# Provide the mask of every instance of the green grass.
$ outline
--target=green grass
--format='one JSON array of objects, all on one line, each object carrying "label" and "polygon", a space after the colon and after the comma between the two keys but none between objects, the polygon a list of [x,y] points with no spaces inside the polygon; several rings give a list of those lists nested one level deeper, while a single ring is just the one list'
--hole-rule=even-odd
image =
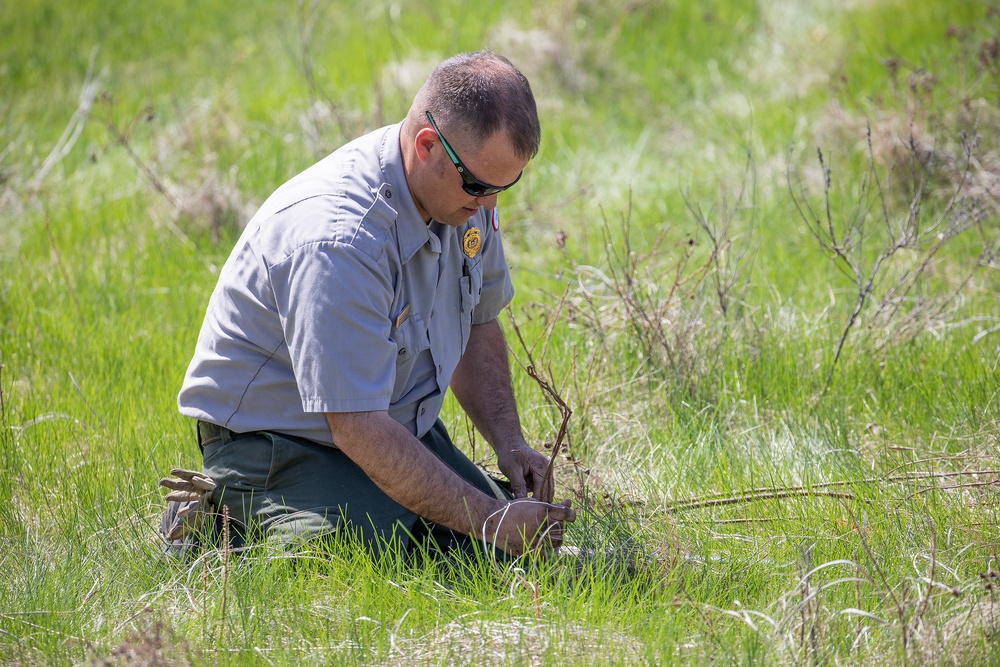
[{"label": "green grass", "polygon": [[[996,194],[999,79],[995,56],[997,2],[854,2],[845,10],[821,2],[597,3],[264,3],[76,3],[38,1],[0,5],[0,451],[0,664],[405,664],[1000,664],[997,487],[1000,476],[1000,277],[995,259],[963,283],[980,253],[1000,241]],[[497,569],[487,560],[461,564],[372,558],[350,543],[311,546],[292,557],[261,546],[242,556],[206,550],[191,564],[165,559],[154,542],[163,496],[155,481],[174,465],[199,466],[192,425],[176,412],[175,400],[215,278],[246,216],[277,185],[353,135],[400,117],[428,68],[450,53],[485,46],[506,52],[531,78],[543,117],[543,147],[522,181],[501,201],[508,254],[518,291],[511,313],[533,359],[573,410],[567,451],[559,463],[560,495],[575,498],[580,517],[568,535],[580,556]],[[817,147],[832,170],[830,195],[836,224],[867,209],[866,245],[854,255],[868,268],[885,246],[880,205],[858,208],[862,181],[871,163],[883,180],[900,159],[885,191],[889,222],[898,223],[914,199],[904,174],[926,183],[921,224],[943,215],[962,165],[961,133],[977,136],[978,187],[960,191],[985,212],[974,227],[946,244],[894,316],[876,313],[898,280],[926,257],[927,245],[905,250],[888,261],[835,363],[834,355],[859,291],[809,232],[790,195],[788,178],[817,211],[824,210]],[[536,383],[515,365],[515,389],[531,441],[553,440],[561,418]],[[75,111],[91,58],[98,95],[70,151],[42,168]],[[456,439],[478,459],[484,452],[452,400],[442,415]],[[914,171],[905,147],[911,123],[928,158]],[[514,357],[527,364],[527,353],[504,319]],[[719,256],[695,211],[727,245]],[[316,80],[304,75],[302,43],[306,37]]]}]

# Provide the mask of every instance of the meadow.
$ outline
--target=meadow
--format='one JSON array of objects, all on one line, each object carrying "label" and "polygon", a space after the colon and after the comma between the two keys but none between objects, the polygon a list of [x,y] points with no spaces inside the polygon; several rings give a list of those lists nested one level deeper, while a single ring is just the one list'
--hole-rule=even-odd
[{"label": "meadow", "polygon": [[[996,0],[704,0],[440,2],[121,2],[26,0],[0,10],[0,664],[257,664],[434,665],[733,664],[998,665],[1000,656],[1000,5]],[[261,547],[239,555],[207,547],[187,562],[165,557],[156,539],[163,494],[156,481],[174,466],[200,467],[193,424],[178,414],[175,400],[218,271],[249,216],[276,186],[352,137],[401,118],[430,68],[450,54],[483,48],[504,52],[529,76],[539,104],[544,141],[519,185],[500,197],[502,229],[518,295],[504,318],[522,420],[530,441],[555,453],[558,498],[573,498],[580,518],[567,533],[575,554],[512,564],[373,558],[346,541],[283,553]],[[453,401],[442,416],[457,442],[488,469],[494,462]]]}]

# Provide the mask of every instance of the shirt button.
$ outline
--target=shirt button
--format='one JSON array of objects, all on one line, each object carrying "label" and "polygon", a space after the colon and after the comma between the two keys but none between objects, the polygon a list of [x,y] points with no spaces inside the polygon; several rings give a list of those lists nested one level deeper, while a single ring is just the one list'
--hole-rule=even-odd
[{"label": "shirt button", "polygon": [[420,411],[420,415],[423,416],[425,415],[426,409],[425,407],[422,407]]},{"label": "shirt button", "polygon": [[443,370],[443,366],[442,365],[438,365],[438,371],[439,375]]},{"label": "shirt button", "polygon": [[400,348],[398,354],[401,356],[405,354],[406,352],[406,348],[404,347],[405,348]]}]

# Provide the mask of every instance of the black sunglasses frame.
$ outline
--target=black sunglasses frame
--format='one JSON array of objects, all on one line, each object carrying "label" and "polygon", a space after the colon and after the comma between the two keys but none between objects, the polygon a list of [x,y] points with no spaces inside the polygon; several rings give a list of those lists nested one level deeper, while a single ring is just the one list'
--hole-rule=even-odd
[{"label": "black sunglasses frame", "polygon": [[486,197],[507,190],[518,182],[523,172],[519,173],[513,182],[504,186],[495,186],[479,180],[464,165],[440,131],[430,111],[425,111],[426,115],[432,127],[463,180],[463,191],[474,197]]}]

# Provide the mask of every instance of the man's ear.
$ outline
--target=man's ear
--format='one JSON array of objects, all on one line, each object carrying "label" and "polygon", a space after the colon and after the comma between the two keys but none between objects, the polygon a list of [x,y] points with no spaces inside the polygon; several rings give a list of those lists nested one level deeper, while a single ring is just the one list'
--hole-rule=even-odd
[{"label": "man's ear", "polygon": [[430,158],[431,151],[435,145],[439,143],[437,135],[431,127],[424,127],[419,130],[414,138],[414,144],[415,154],[418,160],[422,162],[427,162]]}]

